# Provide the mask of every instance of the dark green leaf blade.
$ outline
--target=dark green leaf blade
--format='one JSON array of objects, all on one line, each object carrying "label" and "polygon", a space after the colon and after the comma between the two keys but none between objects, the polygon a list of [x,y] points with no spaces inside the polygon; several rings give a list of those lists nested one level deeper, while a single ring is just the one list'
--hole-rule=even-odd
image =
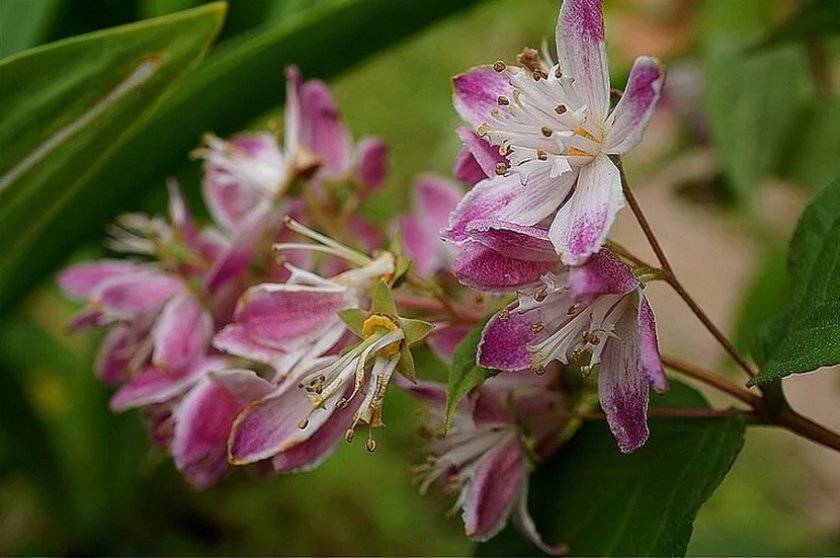
[{"label": "dark green leaf blade", "polygon": [[15,266],[4,265],[0,271],[0,309],[17,300],[42,277],[57,267],[70,249],[81,241],[101,234],[104,222],[137,204],[152,184],[161,183],[166,174],[182,166],[204,132],[211,130],[220,135],[232,133],[282,102],[284,90],[283,68],[290,64],[298,64],[305,75],[326,79],[348,69],[380,49],[403,40],[441,18],[466,9],[480,0],[407,2],[387,0],[332,0],[278,22],[240,35],[224,44],[170,94],[149,119],[112,153],[107,162],[84,179],[86,183],[65,206],[62,219],[52,221],[49,228],[32,238],[27,251],[39,254],[39,258],[15,262]]},{"label": "dark green leaf blade", "polygon": [[[62,230],[72,231],[88,218],[90,208],[96,207],[99,189],[121,190],[119,182],[92,184],[86,179],[141,119],[173,82],[204,53],[221,25],[224,14],[224,4],[217,3],[174,15],[77,37],[24,52],[0,62],[0,103],[4,108],[4,124],[0,131],[0,306],[8,305],[15,295],[29,287],[31,277],[22,272],[22,268],[40,268],[49,260],[52,240],[61,245]],[[82,194],[89,194],[88,206],[78,209],[81,221],[66,223],[64,210],[79,199]],[[66,243],[61,250],[52,249],[52,254],[59,254],[68,247]],[[121,174],[128,175],[134,170],[127,166]]]},{"label": "dark green leaf blade", "polygon": [[757,347],[756,360],[763,366],[754,380],[755,384],[763,384],[796,373],[802,373],[840,362],[840,180],[836,180],[817,196],[804,212],[791,241],[788,259],[788,269],[791,280],[791,293],[789,305],[762,328]]},{"label": "dark green leaf blade", "polygon": [[463,338],[454,351],[447,384],[447,398],[445,410],[444,431],[448,430],[452,419],[459,404],[470,391],[479,386],[486,380],[495,375],[496,371],[479,366],[476,362],[476,353],[486,321],[476,326]]},{"label": "dark green leaf blade", "polygon": [[754,49],[763,49],[790,42],[814,39],[840,33],[840,8],[836,0],[809,0],[799,12],[773,30]]},{"label": "dark green leaf blade", "polygon": [[4,0],[0,5],[0,59],[39,44],[46,33],[46,29],[56,7],[56,0]]},{"label": "dark green leaf blade", "polygon": [[[606,424],[602,422],[585,424],[568,443],[532,476],[529,507],[535,516],[536,526],[550,543],[568,543],[572,555],[664,556],[684,555],[692,530],[692,524],[701,506],[721,483],[742,447],[746,423],[738,417],[717,419],[651,419],[651,436],[646,445],[632,455],[624,455],[619,452]],[[539,551],[521,540],[513,529],[509,528],[497,538],[478,547],[476,556],[516,556],[539,555]],[[702,403],[704,399],[689,388],[675,384],[679,395],[661,402],[668,406]]]}]

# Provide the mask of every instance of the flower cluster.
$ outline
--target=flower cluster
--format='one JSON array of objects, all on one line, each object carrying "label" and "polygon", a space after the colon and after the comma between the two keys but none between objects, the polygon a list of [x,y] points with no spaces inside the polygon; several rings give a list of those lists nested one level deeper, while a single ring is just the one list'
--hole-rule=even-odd
[{"label": "flower cluster", "polygon": [[[528,477],[535,465],[558,447],[576,425],[574,410],[594,397],[594,387],[579,381],[571,388],[568,374],[596,375],[599,400],[621,452],[632,452],[646,442],[649,389],[667,390],[651,307],[633,268],[604,246],[609,227],[624,201],[616,158],[637,145],[661,91],[663,72],[657,61],[643,56],[633,66],[626,89],[612,111],[599,0],[565,0],[557,25],[557,63],[550,53],[524,49],[513,66],[500,62],[454,77],[454,105],[467,124],[456,131],[464,144],[453,166],[456,182],[433,174],[420,175],[413,186],[412,212],[394,220],[391,238],[359,211],[364,201],[382,185],[387,175],[387,145],[372,137],[354,144],[328,89],[321,81],[302,82],[297,69],[288,70],[282,146],[272,132],[248,133],[225,140],[209,134],[194,155],[203,161],[203,196],[214,224],[199,229],[175,183],[170,183],[169,220],[133,214],[118,218],[108,247],[139,257],[75,264],[58,277],[63,291],[88,303],[73,321],[74,328],[99,327],[107,330],[97,362],[97,376],[117,389],[110,403],[115,412],[141,407],[148,418],[152,441],[168,450],[185,477],[199,489],[215,483],[231,465],[255,464],[279,472],[311,470],[332,454],[343,439],[351,443],[359,428],[367,428],[366,450],[375,451],[374,429],[384,425],[384,399],[390,385],[407,391],[429,407],[427,462],[417,468],[423,492],[436,482],[455,490],[468,536],[481,541],[493,536],[511,519],[523,535],[548,553],[561,551],[543,542],[527,509]],[[475,327],[482,327],[474,363],[498,373],[446,413],[446,388],[415,372],[411,347],[424,341],[443,362],[450,362],[459,343]]]}]

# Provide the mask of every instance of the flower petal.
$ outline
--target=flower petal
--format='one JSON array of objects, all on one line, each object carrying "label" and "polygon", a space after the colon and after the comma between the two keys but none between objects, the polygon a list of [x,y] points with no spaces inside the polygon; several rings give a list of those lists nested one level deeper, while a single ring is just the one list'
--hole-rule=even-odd
[{"label": "flower petal", "polygon": [[435,239],[429,238],[424,228],[417,218],[412,215],[405,215],[399,218],[400,229],[402,233],[403,246],[414,266],[415,271],[422,277],[431,277],[440,268],[442,263],[435,245]]},{"label": "flower petal", "polygon": [[174,374],[165,372],[152,366],[148,366],[130,379],[115,393],[110,402],[110,409],[115,412],[120,412],[133,408],[166,401],[181,394],[202,377],[212,370],[225,368],[223,359],[213,358],[207,358],[199,364],[183,372]]},{"label": "flower petal", "polygon": [[461,188],[447,179],[437,175],[425,174],[420,176],[414,185],[413,194],[413,205],[414,213],[425,229],[428,236],[439,242],[442,230],[448,226],[450,213],[455,209],[463,196],[463,192]]},{"label": "flower petal", "polygon": [[536,527],[528,509],[528,502],[529,484],[527,480],[523,483],[523,488],[520,494],[516,505],[513,510],[511,519],[516,529],[523,538],[547,554],[555,556],[560,556],[568,554],[568,546],[562,543],[554,546],[546,544]]},{"label": "flower petal", "polygon": [[[455,130],[461,140],[463,146],[473,157],[475,162],[479,167],[483,175],[481,178],[496,176],[496,168],[498,163],[503,163],[508,166],[506,157],[502,156],[499,152],[499,148],[494,146],[474,132],[464,127],[460,127]],[[470,183],[474,184],[480,180],[480,178]]]},{"label": "flower petal", "polygon": [[454,324],[438,324],[426,340],[427,344],[439,359],[446,363],[451,363],[453,353],[457,345],[467,334],[472,328],[472,324],[459,323]]},{"label": "flower petal", "polygon": [[290,342],[305,339],[313,339],[319,335],[325,327],[332,325],[336,319],[336,312],[346,307],[345,289],[339,286],[329,287],[315,287],[306,285],[276,284],[267,283],[250,288],[243,296],[235,315],[235,322],[242,326],[250,338],[271,348],[288,351]]},{"label": "flower petal", "polygon": [[640,295],[638,323],[640,338],[640,351],[642,367],[650,383],[657,392],[662,393],[668,390],[668,383],[664,371],[659,351],[655,319],[651,306],[644,295]]},{"label": "flower petal", "polygon": [[108,385],[116,385],[121,382],[127,373],[130,362],[137,357],[140,350],[138,341],[144,337],[133,328],[122,326],[115,326],[109,330],[99,349],[95,364],[96,376],[104,383]]},{"label": "flower petal", "polygon": [[169,372],[182,370],[193,364],[206,350],[213,334],[213,320],[210,314],[206,311],[198,298],[190,294],[184,293],[168,301],[154,327],[153,333],[154,345],[153,362],[156,367]]},{"label": "flower petal", "polygon": [[512,88],[505,72],[496,72],[490,65],[473,68],[462,74],[456,76],[452,79],[453,87],[453,102],[456,109],[462,118],[476,127],[488,120],[491,110],[498,107],[498,97],[502,95],[512,99]]},{"label": "flower petal", "polygon": [[518,440],[514,440],[482,457],[478,465],[463,507],[463,518],[467,535],[475,540],[482,541],[490,539],[503,528],[526,480],[526,466]]},{"label": "flower petal", "polygon": [[628,307],[615,324],[615,337],[607,338],[601,357],[601,366],[598,379],[599,399],[611,430],[617,441],[620,450],[624,453],[631,453],[644,444],[649,435],[647,420],[649,393],[649,381],[641,363],[640,344],[637,316],[634,308]]},{"label": "flower petal", "polygon": [[131,262],[115,260],[100,260],[93,262],[88,262],[74,265],[62,271],[58,276],[58,285],[65,293],[75,298],[86,299],[90,298],[96,288],[106,280],[119,276],[145,272],[147,268]]},{"label": "flower petal", "polygon": [[456,244],[460,244],[470,240],[467,228],[470,223],[477,220],[492,220],[511,221],[506,219],[507,209],[515,198],[522,194],[524,188],[518,176],[513,174],[508,176],[489,178],[479,183],[464,196],[449,216],[448,228],[443,232],[443,238]]},{"label": "flower petal", "polygon": [[596,119],[602,121],[606,118],[609,107],[609,93],[610,89],[608,68],[605,48],[602,6],[601,0],[564,0],[556,27],[556,41],[559,64],[562,71],[575,79],[574,86],[575,91]]},{"label": "flower petal", "polygon": [[549,262],[559,260],[548,237],[548,232],[544,229],[531,226],[524,226],[493,220],[475,220],[467,225],[467,232],[472,239],[496,251],[505,256],[521,260]]},{"label": "flower petal", "polygon": [[642,56],[636,59],[632,68],[625,91],[609,118],[607,124],[609,131],[604,141],[604,152],[611,154],[625,154],[634,148],[641,140],[644,131],[659,99],[664,82],[664,68],[656,58]]},{"label": "flower petal", "polygon": [[381,187],[387,175],[389,159],[389,149],[387,143],[378,138],[363,138],[358,144],[356,153],[355,178],[359,184],[363,186],[367,195],[372,193]]},{"label": "flower petal", "polygon": [[452,270],[456,277],[463,285],[476,289],[489,292],[508,292],[537,283],[542,275],[556,268],[556,262],[534,262],[507,257],[476,242],[472,242],[461,247],[459,254],[452,266]]},{"label": "flower petal", "polygon": [[319,80],[311,80],[304,83],[299,90],[300,107],[301,111],[299,137],[300,145],[316,154],[319,158],[326,174],[333,178],[339,178],[346,174],[349,169],[351,150],[350,136],[340,118],[338,107],[331,93],[325,83]]},{"label": "flower petal", "polygon": [[605,155],[600,155],[591,163],[582,167],[580,171],[577,186],[570,198],[558,211],[550,228],[549,235],[556,249],[566,264],[575,265],[582,263],[588,257],[599,250],[605,241],[618,210],[625,204],[618,169]]},{"label": "flower petal", "polygon": [[571,293],[577,301],[590,303],[594,298],[604,294],[628,294],[639,287],[640,283],[629,267],[619,260],[613,253],[606,249],[601,249],[581,265],[570,269],[568,276],[568,283]]},{"label": "flower petal", "polygon": [[227,325],[219,332],[214,337],[212,342],[214,347],[220,350],[233,355],[249,359],[271,365],[277,360],[285,356],[284,352],[278,349],[274,349],[261,344],[249,337],[244,327],[238,324],[235,323]]},{"label": "flower petal", "polygon": [[488,368],[505,371],[517,371],[531,368],[531,356],[526,347],[534,341],[535,335],[531,329],[532,325],[525,314],[516,312],[516,302],[492,317],[485,326],[477,350],[477,361],[479,365]]},{"label": "flower petal", "polygon": [[487,177],[487,176],[472,153],[466,149],[461,149],[456,157],[455,163],[453,169],[453,176],[459,181],[469,186],[473,186]]},{"label": "flower petal", "polygon": [[105,313],[115,318],[131,319],[145,313],[156,310],[183,289],[182,284],[176,279],[160,273],[149,272],[143,273],[117,276],[107,280],[100,284],[93,294],[94,301],[104,309]]}]

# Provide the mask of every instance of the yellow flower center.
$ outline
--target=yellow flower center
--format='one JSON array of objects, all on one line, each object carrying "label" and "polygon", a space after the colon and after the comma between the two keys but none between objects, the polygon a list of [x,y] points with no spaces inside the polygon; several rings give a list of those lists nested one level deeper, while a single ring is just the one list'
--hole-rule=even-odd
[{"label": "yellow flower center", "polygon": [[[393,320],[386,316],[378,314],[373,314],[366,319],[362,325],[362,334],[365,339],[384,329],[388,332],[398,331],[400,328]],[[388,357],[394,356],[400,352],[401,342],[398,340],[382,348],[378,352],[381,356]]]}]

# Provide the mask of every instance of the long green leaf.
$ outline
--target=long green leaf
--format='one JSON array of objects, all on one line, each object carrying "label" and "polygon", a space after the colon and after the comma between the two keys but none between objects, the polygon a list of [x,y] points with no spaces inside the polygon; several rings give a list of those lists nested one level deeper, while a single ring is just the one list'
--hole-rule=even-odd
[{"label": "long green leaf", "polygon": [[788,307],[772,318],[760,332],[755,356],[761,365],[761,371],[753,381],[760,385],[796,373],[808,372],[819,367],[840,364],[840,179],[823,190],[803,213],[790,244],[788,267],[792,288]]},{"label": "long green leaf", "polygon": [[[306,76],[330,77],[345,70],[386,46],[400,41],[444,16],[455,13],[475,4],[479,0],[451,1],[334,0],[307,11],[276,25],[257,30],[233,39],[218,49],[172,93],[146,123],[112,153],[105,165],[92,170],[66,198],[61,216],[54,214],[33,224],[14,260],[0,263],[0,309],[16,300],[62,261],[70,249],[86,238],[101,234],[103,222],[138,202],[150,184],[159,184],[164,175],[180,167],[206,130],[224,134],[231,133],[283,101],[283,68],[290,63],[298,64]],[[38,253],[38,258],[22,258],[23,252]],[[383,76],[383,85],[392,77]]]},{"label": "long green leaf", "polygon": [[788,20],[774,29],[754,48],[761,49],[772,47],[789,42],[815,39],[840,33],[840,8],[836,0],[809,0],[801,10]]},{"label": "long green leaf", "polygon": [[474,389],[480,386],[485,381],[496,374],[496,371],[479,366],[476,361],[477,350],[486,321],[474,327],[458,344],[454,350],[447,385],[447,396],[443,430],[448,430],[456,410],[461,401]]},{"label": "long green leaf", "polygon": [[0,58],[2,58],[31,47],[39,43],[44,38],[48,24],[52,17],[57,3],[56,0],[4,0],[0,5]]},{"label": "long green leaf", "polygon": [[[88,179],[132,128],[137,125],[170,84],[201,56],[218,30],[224,16],[224,4],[217,3],[187,12],[78,37],[25,52],[0,62],[0,103],[4,111],[4,124],[0,131],[0,306],[6,306],[15,295],[29,287],[31,278],[21,270],[42,268],[49,258],[61,255],[63,249],[43,241],[72,234],[79,223],[66,222],[63,211],[87,194],[90,206],[96,206],[96,192],[85,191],[94,185]],[[119,178],[111,184],[99,184],[101,188],[120,189]],[[123,176],[131,174],[132,168],[123,168]],[[88,208],[76,208],[83,217]]]},{"label": "long green leaf", "polygon": [[[605,423],[586,423],[569,442],[531,477],[529,508],[534,512],[537,528],[550,543],[568,543],[571,555],[624,556],[665,556],[684,555],[692,530],[692,525],[701,505],[721,483],[743,445],[745,422],[737,417],[718,419],[651,419],[651,436],[647,444],[632,455],[623,455],[616,449],[615,442]],[[478,556],[535,556],[540,552],[522,541],[509,527],[499,537],[477,548]],[[670,406],[705,406],[704,398],[686,386],[674,383],[674,393],[654,403]]]}]

